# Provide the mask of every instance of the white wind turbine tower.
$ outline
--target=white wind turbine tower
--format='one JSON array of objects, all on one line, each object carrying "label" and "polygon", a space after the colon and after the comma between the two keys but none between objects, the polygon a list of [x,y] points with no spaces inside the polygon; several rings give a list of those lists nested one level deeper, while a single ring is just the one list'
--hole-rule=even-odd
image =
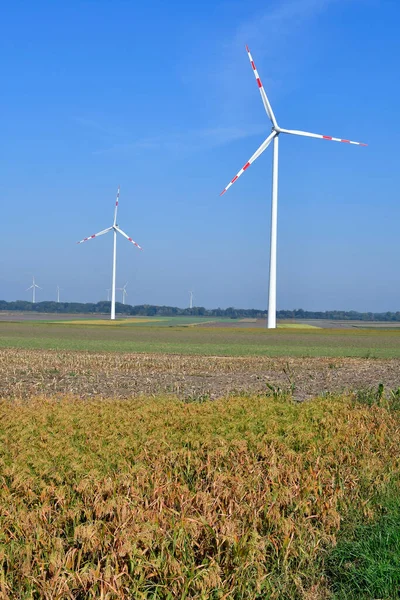
[{"label": "white wind turbine tower", "polygon": [[110,301],[110,294],[111,288],[108,288],[106,289],[107,293],[107,301]]},{"label": "white wind turbine tower", "polygon": [[189,308],[192,309],[193,307],[193,291],[189,291]]},{"label": "white wind turbine tower", "polygon": [[35,278],[33,275],[33,282],[31,286],[29,287],[28,287],[26,291],[32,289],[32,303],[35,303],[35,292],[36,288],[41,289],[43,289],[35,283]]},{"label": "white wind turbine tower", "polygon": [[112,280],[112,285],[111,290],[112,294],[111,303],[111,320],[115,320],[115,305],[116,283],[116,251],[117,233],[119,233],[138,248],[141,250],[143,249],[130,237],[123,231],[118,227],[117,220],[117,215],[119,200],[120,189],[118,186],[114,215],[114,220],[112,226],[88,237],[76,243],[80,244],[99,236],[108,233],[109,231],[113,231],[113,257]]},{"label": "white wind turbine tower", "polygon": [[122,304],[125,305],[125,299],[128,295],[127,291],[126,290],[126,286],[128,285],[128,281],[122,288],[116,288],[120,291],[122,291]]},{"label": "white wind turbine tower", "polygon": [[57,285],[56,289],[57,293],[57,303],[60,303],[60,291],[62,291],[62,289]]},{"label": "white wind turbine tower", "polygon": [[296,130],[290,130],[279,127],[251,55],[248,47],[246,46],[247,53],[258,85],[265,110],[272,124],[272,131],[266,139],[237,174],[220,194],[222,196],[243,173],[268,147],[273,140],[273,149],[272,190],[271,228],[270,249],[269,293],[268,310],[268,328],[276,328],[276,265],[277,243],[277,216],[278,194],[278,149],[279,135],[282,133],[322,139],[356,145],[366,146],[368,144],[333,137]]}]

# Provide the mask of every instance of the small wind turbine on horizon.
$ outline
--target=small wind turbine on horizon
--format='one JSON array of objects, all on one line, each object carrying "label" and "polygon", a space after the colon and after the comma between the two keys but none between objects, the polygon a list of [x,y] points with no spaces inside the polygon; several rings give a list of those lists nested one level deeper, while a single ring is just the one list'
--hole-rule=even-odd
[{"label": "small wind turbine on horizon", "polygon": [[33,282],[31,286],[26,289],[26,291],[30,291],[28,290],[32,289],[32,302],[34,305],[35,301],[35,292],[36,288],[41,289],[43,289],[35,283],[35,278],[33,275]]},{"label": "small wind turbine on horizon", "polygon": [[57,293],[57,303],[60,303],[60,291],[62,291],[62,289],[57,285],[56,289]]},{"label": "small wind turbine on horizon", "polygon": [[112,280],[112,285],[111,289],[112,293],[111,302],[111,314],[110,319],[115,321],[115,306],[116,284],[116,251],[117,233],[121,234],[124,237],[142,251],[142,248],[130,237],[122,230],[119,227],[117,223],[117,215],[119,200],[120,188],[118,187],[114,213],[114,220],[112,226],[88,237],[76,243],[80,244],[100,236],[109,232],[109,231],[113,231],[113,257]]},{"label": "small wind turbine on horizon", "polygon": [[189,308],[192,309],[193,307],[193,298],[194,296],[193,291],[189,291]]},{"label": "small wind turbine on horizon", "polygon": [[250,52],[249,48],[246,45],[246,49],[251,64],[266,112],[272,124],[272,131],[266,139],[220,194],[221,197],[237,180],[248,168],[268,147],[273,140],[273,149],[272,192],[271,227],[270,251],[269,289],[268,312],[268,328],[276,328],[276,266],[277,244],[277,217],[278,195],[278,147],[279,137],[280,133],[316,138],[354,145],[367,146],[367,144],[333,137],[296,130],[290,130],[279,127]]},{"label": "small wind turbine on horizon", "polygon": [[110,294],[111,288],[108,288],[106,289],[107,293],[107,301],[110,301]]},{"label": "small wind turbine on horizon", "polygon": [[128,295],[128,294],[126,290],[126,286],[128,285],[128,281],[122,288],[116,288],[120,291],[122,291],[122,304],[125,305],[125,299]]}]

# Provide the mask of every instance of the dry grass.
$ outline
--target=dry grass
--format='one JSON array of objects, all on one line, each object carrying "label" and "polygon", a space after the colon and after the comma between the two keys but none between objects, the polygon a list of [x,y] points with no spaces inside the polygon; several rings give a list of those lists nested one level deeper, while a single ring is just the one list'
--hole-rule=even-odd
[{"label": "dry grass", "polygon": [[298,404],[271,398],[255,396],[220,399],[214,402],[185,404],[171,397],[145,398],[126,400],[82,400],[71,397],[55,400],[37,397],[27,401],[3,400],[0,405],[1,477],[0,506],[0,591],[2,599],[25,598],[181,599],[186,598],[285,599],[330,597],[326,582],[321,575],[321,562],[325,549],[334,543],[343,516],[353,509],[372,517],[371,498],[399,476],[399,417],[385,408],[357,405],[348,397]]}]

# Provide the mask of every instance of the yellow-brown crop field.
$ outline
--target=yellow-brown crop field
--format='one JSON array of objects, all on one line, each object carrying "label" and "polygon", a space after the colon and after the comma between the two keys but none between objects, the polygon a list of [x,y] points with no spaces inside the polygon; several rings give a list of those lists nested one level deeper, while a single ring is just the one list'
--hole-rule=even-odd
[{"label": "yellow-brown crop field", "polygon": [[222,397],[214,401],[187,403],[172,396],[138,397],[129,399],[91,398],[85,400],[72,395],[1,400],[0,430],[0,594],[3,599],[26,598],[182,599],[186,598],[263,599],[330,598],[329,584],[323,573],[324,554],[335,542],[343,520],[354,510],[372,519],[378,507],[372,500],[391,483],[399,481],[400,459],[399,413],[384,406],[365,406],[349,395],[297,403],[281,395],[258,395]]}]

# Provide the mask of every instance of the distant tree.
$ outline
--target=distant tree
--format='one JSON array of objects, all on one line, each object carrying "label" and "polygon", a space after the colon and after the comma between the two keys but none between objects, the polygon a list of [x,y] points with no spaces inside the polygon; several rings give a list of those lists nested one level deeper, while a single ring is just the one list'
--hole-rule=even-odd
[{"label": "distant tree", "polygon": [[[204,317],[251,318],[266,318],[267,311],[252,309],[238,309],[231,307],[224,309],[219,308],[213,309],[205,309],[204,307],[182,308],[166,306],[144,305],[131,306],[116,302],[116,310],[117,314],[145,316],[166,316],[170,317],[187,315]],[[0,311],[23,311],[28,312],[74,314],[80,313],[85,314],[110,314],[110,302],[106,301],[95,303],[85,303],[67,302],[57,303],[53,301],[45,301],[33,304],[25,300],[20,300],[8,302],[0,299]],[[400,311],[380,313],[349,311],[306,311],[300,309],[277,311],[277,319],[316,319],[369,321],[400,322]]]}]

